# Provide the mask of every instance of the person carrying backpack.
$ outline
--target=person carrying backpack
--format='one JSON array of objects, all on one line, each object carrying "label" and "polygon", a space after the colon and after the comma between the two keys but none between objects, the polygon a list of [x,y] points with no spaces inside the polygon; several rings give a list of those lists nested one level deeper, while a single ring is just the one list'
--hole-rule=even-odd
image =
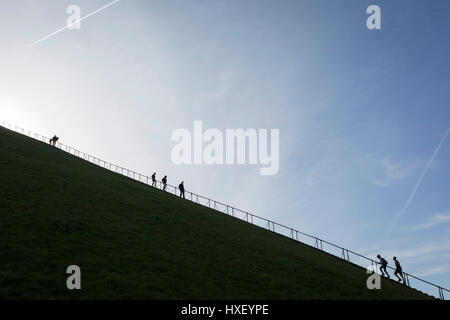
[{"label": "person carrying backpack", "polygon": [[388,263],[387,261],[378,254],[377,257],[380,261],[379,264],[381,265],[380,270],[382,274],[383,275],[388,277],[389,279],[390,277],[388,273],[386,268]]}]

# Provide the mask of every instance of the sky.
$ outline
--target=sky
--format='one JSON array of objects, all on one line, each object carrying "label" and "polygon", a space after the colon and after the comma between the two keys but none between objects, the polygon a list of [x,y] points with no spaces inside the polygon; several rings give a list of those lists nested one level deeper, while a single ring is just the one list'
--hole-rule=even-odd
[{"label": "sky", "polygon": [[[157,172],[158,179],[167,174],[169,183],[175,185],[184,179],[186,189],[327,240],[373,258],[379,253],[393,266],[392,256],[397,256],[405,271],[450,289],[450,136],[450,82],[449,1],[354,1],[179,0],[153,1],[121,0],[81,21],[80,29],[66,29],[36,44],[38,40],[66,26],[69,5],[78,5],[83,17],[108,4],[113,0],[2,0],[0,14],[0,120],[49,136],[57,133],[61,142],[111,162],[147,175]],[[183,128],[193,132],[194,121],[202,121],[204,129],[279,129],[279,171],[274,175],[259,175],[260,165],[175,165],[171,159],[172,131]],[[381,10],[381,30],[369,30],[366,25],[368,5],[377,4]]]}]

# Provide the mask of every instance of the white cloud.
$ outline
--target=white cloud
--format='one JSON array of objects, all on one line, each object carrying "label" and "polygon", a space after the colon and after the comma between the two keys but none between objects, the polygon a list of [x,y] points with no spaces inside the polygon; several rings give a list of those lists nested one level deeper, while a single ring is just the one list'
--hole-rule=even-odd
[{"label": "white cloud", "polygon": [[439,244],[429,244],[421,247],[417,247],[405,249],[393,250],[391,249],[385,250],[379,247],[377,251],[366,255],[366,256],[371,257],[376,257],[376,255],[380,253],[384,257],[391,258],[395,256],[400,259],[404,259],[415,258],[429,254],[439,252],[446,251],[450,250],[450,246],[446,244],[445,245]]},{"label": "white cloud", "polygon": [[413,170],[417,167],[413,164],[403,164],[398,162],[396,163],[391,161],[387,158],[384,158],[381,163],[385,169],[385,173],[388,179],[395,179],[393,180],[403,179],[411,175]]},{"label": "white cloud", "polygon": [[425,268],[421,270],[419,270],[416,274],[417,276],[422,277],[446,273],[450,272],[450,264],[444,264],[446,265],[442,265],[434,267]]},{"label": "white cloud", "polygon": [[448,213],[438,214],[437,214],[431,218],[428,222],[414,226],[410,229],[415,230],[421,230],[430,228],[440,224],[450,222],[450,212],[446,212]]},{"label": "white cloud", "polygon": [[372,181],[373,184],[383,187],[387,187],[387,186],[391,185],[391,181],[383,179],[381,179],[373,178]]},{"label": "white cloud", "polygon": [[419,161],[415,160],[407,163],[395,162],[389,159],[389,157],[385,157],[378,163],[383,167],[384,171],[384,178],[373,178],[372,181],[373,184],[383,187],[387,187],[391,185],[397,181],[404,179],[412,175],[419,166]]}]

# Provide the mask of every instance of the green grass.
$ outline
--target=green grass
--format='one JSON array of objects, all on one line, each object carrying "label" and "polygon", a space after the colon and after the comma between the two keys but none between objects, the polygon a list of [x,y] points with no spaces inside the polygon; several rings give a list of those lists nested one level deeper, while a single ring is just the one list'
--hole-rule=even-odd
[{"label": "green grass", "polygon": [[[236,219],[144,185],[108,171],[47,145],[4,129],[0,127],[0,299],[426,299],[431,297],[383,278],[381,290],[367,290],[366,285],[367,274],[365,270],[320,251]],[[74,264],[80,266],[82,275],[82,290],[67,290],[66,285],[66,267]]]}]

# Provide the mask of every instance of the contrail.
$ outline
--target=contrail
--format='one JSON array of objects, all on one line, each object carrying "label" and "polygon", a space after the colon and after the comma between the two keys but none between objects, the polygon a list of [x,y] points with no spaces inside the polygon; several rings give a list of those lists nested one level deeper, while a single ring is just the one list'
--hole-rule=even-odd
[{"label": "contrail", "polygon": [[406,202],[402,208],[396,215],[394,218],[394,221],[393,226],[397,222],[400,217],[409,206],[413,199],[423,179],[431,165],[433,161],[437,155],[443,143],[447,136],[450,132],[450,127],[449,127],[441,139],[439,144],[434,151],[433,155],[432,156],[427,163],[422,173],[414,187],[409,197]]},{"label": "contrail", "polygon": [[[114,0],[106,5],[92,12],[81,18],[76,20],[74,23],[77,23],[99,12],[116,3],[120,1],[121,0]],[[57,34],[63,31],[69,27],[69,25],[67,25],[50,34],[32,43],[27,47],[30,48],[39,43],[47,39],[52,37]]]}]

